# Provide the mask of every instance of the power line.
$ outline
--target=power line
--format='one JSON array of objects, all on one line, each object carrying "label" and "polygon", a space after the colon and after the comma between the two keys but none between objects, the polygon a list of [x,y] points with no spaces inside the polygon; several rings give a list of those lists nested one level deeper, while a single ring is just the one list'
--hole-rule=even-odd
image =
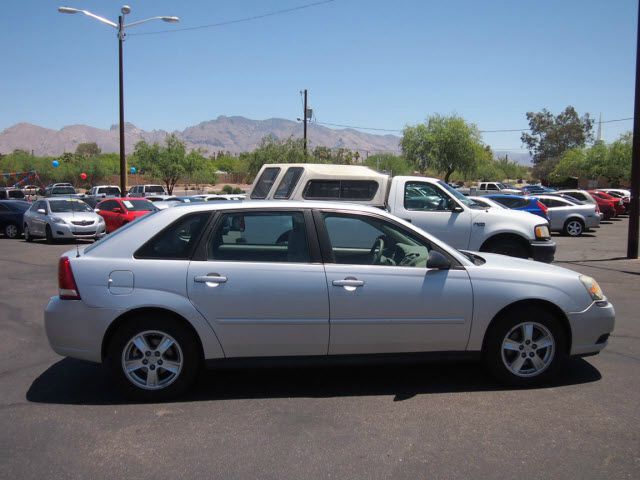
[{"label": "power line", "polygon": [[269,12],[262,14],[209,24],[189,27],[177,28],[147,32],[136,33],[128,34],[128,36],[133,36],[152,35],[185,31],[213,28],[228,25],[247,22],[269,17],[288,13],[301,10],[326,4],[334,2],[336,0],[323,0],[288,8]]}]

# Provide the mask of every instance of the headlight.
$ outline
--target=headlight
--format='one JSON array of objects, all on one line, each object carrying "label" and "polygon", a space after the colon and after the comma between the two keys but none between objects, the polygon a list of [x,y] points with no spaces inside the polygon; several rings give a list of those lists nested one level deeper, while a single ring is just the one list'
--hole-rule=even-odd
[{"label": "headlight", "polygon": [[51,221],[58,224],[65,224],[65,222],[62,218],[58,217],[51,217]]},{"label": "headlight", "polygon": [[550,236],[549,229],[547,225],[537,225],[534,230],[536,239],[546,239],[550,238]]},{"label": "headlight", "polygon": [[579,279],[585,287],[591,298],[595,301],[600,301],[604,299],[604,295],[601,289],[596,280],[591,277],[583,275],[580,275]]}]

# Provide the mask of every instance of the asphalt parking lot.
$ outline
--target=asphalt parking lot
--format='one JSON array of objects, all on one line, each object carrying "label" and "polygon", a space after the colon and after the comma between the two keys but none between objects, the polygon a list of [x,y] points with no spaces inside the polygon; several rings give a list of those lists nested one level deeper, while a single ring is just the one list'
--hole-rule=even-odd
[{"label": "asphalt parking lot", "polygon": [[527,390],[512,390],[497,386],[479,365],[464,363],[408,366],[214,371],[203,373],[195,389],[180,402],[161,404],[133,404],[118,395],[101,366],[61,358],[49,349],[44,333],[42,311],[49,297],[57,293],[57,256],[73,245],[50,245],[0,238],[0,267],[3,279],[0,301],[0,478],[270,478],[395,478],[640,478],[640,262],[625,260],[627,219],[605,222],[600,229],[581,238],[554,237],[558,244],[557,264],[594,276],[617,309],[617,324],[607,349],[599,356],[572,360],[554,386]]}]

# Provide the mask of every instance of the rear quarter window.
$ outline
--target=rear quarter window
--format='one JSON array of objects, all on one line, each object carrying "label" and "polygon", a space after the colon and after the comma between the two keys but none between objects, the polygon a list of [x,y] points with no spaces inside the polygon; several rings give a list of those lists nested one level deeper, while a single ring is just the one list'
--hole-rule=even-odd
[{"label": "rear quarter window", "polygon": [[372,180],[310,180],[305,187],[303,194],[303,198],[307,199],[328,200],[357,200],[361,201],[372,200],[377,192],[379,186],[377,182]]},{"label": "rear quarter window", "polygon": [[265,169],[261,175],[256,183],[255,187],[252,192],[250,198],[255,199],[265,199],[269,193],[281,169],[277,167],[270,167]]}]

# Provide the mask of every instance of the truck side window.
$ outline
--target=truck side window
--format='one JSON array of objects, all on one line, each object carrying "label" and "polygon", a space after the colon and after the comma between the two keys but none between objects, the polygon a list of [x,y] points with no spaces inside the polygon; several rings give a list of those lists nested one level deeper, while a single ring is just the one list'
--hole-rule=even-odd
[{"label": "truck side window", "polygon": [[499,190],[497,186],[494,184],[489,183],[488,185],[487,183],[487,190],[492,190],[496,191]]},{"label": "truck side window", "polygon": [[361,201],[372,200],[377,192],[379,186],[377,182],[372,180],[310,180],[306,185],[303,194],[303,199],[330,200],[354,200]]},{"label": "truck side window", "polygon": [[269,193],[280,171],[280,168],[275,167],[265,168],[265,169],[260,177],[257,182],[255,187],[252,192],[250,197],[253,199],[265,199]]},{"label": "truck side window", "polygon": [[405,184],[404,199],[404,206],[406,210],[429,211],[450,211],[450,198],[434,185],[428,183],[418,182],[408,182]]},{"label": "truck side window", "polygon": [[304,169],[301,167],[289,167],[283,177],[274,195],[274,199],[288,199],[291,195],[300,178],[302,174]]}]

